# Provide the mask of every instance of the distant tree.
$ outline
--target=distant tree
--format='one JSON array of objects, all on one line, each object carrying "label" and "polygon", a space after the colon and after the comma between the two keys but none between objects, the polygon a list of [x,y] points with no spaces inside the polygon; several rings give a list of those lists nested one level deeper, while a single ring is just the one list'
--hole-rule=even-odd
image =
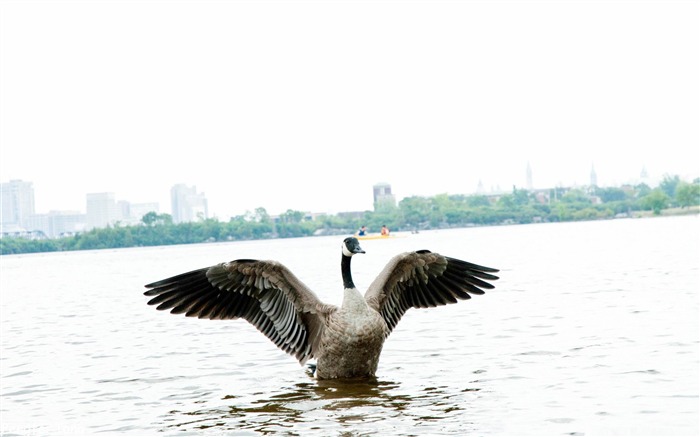
[{"label": "distant tree", "polygon": [[649,209],[653,211],[655,215],[659,215],[662,209],[666,208],[668,206],[670,198],[661,188],[657,188],[641,199],[643,207],[646,209]]},{"label": "distant tree", "polygon": [[687,207],[700,204],[700,183],[695,183],[691,184],[682,182],[676,186],[675,196],[678,203],[681,207]]},{"label": "distant tree", "polygon": [[671,176],[666,174],[663,179],[659,184],[659,188],[670,198],[674,196],[676,191],[676,188],[681,181],[678,175]]},{"label": "distant tree", "polygon": [[203,241],[221,241],[227,237],[226,230],[226,225],[218,220],[217,218],[209,218],[202,220],[198,227],[200,235],[200,239]]},{"label": "distant tree", "polygon": [[301,223],[303,220],[305,215],[304,212],[288,209],[286,212],[280,215],[280,221],[286,223]]},{"label": "distant tree", "polygon": [[452,208],[453,202],[449,195],[445,193],[439,194],[432,197],[432,203],[431,201],[433,216],[436,217],[444,217],[444,215],[448,210]]},{"label": "distant tree", "polygon": [[489,207],[490,205],[489,199],[485,196],[481,195],[474,195],[472,196],[468,196],[466,200],[468,206],[471,207],[478,207],[482,206],[485,207]]},{"label": "distant tree", "polygon": [[141,221],[147,226],[153,226],[156,222],[158,218],[156,212],[152,211],[151,211],[142,216],[144,217],[142,217]]},{"label": "distant tree", "polygon": [[428,198],[416,196],[413,196],[402,199],[399,203],[399,207],[407,225],[414,228],[428,222],[430,218],[431,206],[430,200]]},{"label": "distant tree", "polygon": [[558,202],[554,207],[552,213],[552,218],[556,221],[567,221],[572,220],[572,208],[567,204],[562,202]]},{"label": "distant tree", "polygon": [[378,231],[384,225],[388,226],[391,231],[398,230],[403,223],[398,219],[401,215],[399,208],[394,207],[392,208],[382,208],[376,211],[369,211],[365,213],[363,224],[367,225],[371,232]]},{"label": "distant tree", "polygon": [[564,194],[561,198],[562,202],[569,203],[577,203],[590,204],[591,202],[590,197],[586,193],[579,189],[571,189]]},{"label": "distant tree", "polygon": [[641,198],[649,194],[652,190],[647,184],[643,183],[639,184],[634,187],[636,194],[636,198]]},{"label": "distant tree", "polygon": [[254,218],[257,221],[263,223],[268,222],[270,221],[270,217],[265,208],[263,207],[259,207],[255,209]]},{"label": "distant tree", "polygon": [[620,188],[614,187],[610,187],[608,188],[597,188],[595,193],[599,196],[602,202],[608,202],[623,201],[627,199],[627,193]]},{"label": "distant tree", "polygon": [[528,204],[530,199],[528,190],[522,189],[517,189],[514,185],[512,194],[513,196],[513,203],[520,206]]},{"label": "distant tree", "polygon": [[508,210],[513,208],[515,204],[515,197],[511,194],[505,194],[501,196],[500,196],[497,202],[498,207],[504,209],[508,209]]}]

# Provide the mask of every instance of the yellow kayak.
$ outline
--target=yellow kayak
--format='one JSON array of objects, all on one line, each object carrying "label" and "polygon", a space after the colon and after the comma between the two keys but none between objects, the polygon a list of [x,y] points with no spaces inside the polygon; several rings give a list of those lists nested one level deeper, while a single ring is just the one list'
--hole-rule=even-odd
[{"label": "yellow kayak", "polygon": [[355,237],[359,240],[377,240],[395,238],[395,236],[390,234],[391,235],[386,235],[377,234],[373,235],[366,235],[362,236],[356,235]]}]

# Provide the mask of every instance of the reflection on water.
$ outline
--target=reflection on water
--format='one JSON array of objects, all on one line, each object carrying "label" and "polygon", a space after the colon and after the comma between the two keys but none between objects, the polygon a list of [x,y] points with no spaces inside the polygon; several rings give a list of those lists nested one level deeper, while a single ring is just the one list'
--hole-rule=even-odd
[{"label": "reflection on water", "polygon": [[[195,409],[170,411],[165,421],[169,422],[165,429],[192,430],[215,429],[219,432],[249,430],[263,434],[295,431],[304,434],[303,429],[309,431],[325,429],[349,428],[348,435],[354,435],[359,424],[369,434],[374,428],[371,423],[382,422],[382,428],[387,428],[392,421],[404,422],[409,419],[417,425],[427,422],[444,420],[448,422],[453,413],[458,413],[467,408],[463,397],[454,393],[447,387],[424,387],[421,392],[410,394],[401,391],[401,384],[393,381],[373,380],[314,380],[310,380],[281,388],[276,394],[256,393],[249,395],[224,395],[219,406],[197,405]],[[460,421],[458,427],[464,430],[465,422]],[[480,389],[468,389],[464,391],[477,391]]]}]

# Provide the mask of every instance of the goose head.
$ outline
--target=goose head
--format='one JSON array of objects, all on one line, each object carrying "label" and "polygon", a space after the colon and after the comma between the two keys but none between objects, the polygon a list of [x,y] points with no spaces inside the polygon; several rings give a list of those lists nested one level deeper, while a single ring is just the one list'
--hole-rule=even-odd
[{"label": "goose head", "polygon": [[360,253],[364,254],[365,252],[360,246],[358,239],[353,237],[349,237],[343,240],[342,249],[343,255],[347,257],[351,257],[355,254]]}]

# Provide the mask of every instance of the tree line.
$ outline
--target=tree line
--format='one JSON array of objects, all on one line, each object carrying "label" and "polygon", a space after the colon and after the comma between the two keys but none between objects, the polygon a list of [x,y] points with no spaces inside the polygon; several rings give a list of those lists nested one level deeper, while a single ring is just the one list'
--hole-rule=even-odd
[{"label": "tree line", "polygon": [[444,194],[428,197],[415,196],[404,198],[396,205],[392,203],[376,204],[374,211],[326,215],[312,219],[302,211],[290,210],[273,219],[262,206],[243,215],[232,217],[227,221],[211,218],[189,223],[173,223],[171,215],[151,212],[143,216],[140,225],[124,226],[117,224],[104,228],[97,228],[74,236],[55,239],[0,238],[0,254],[11,254],[59,251],[116,248],[310,236],[352,234],[363,224],[376,233],[385,224],[393,231],[413,231],[457,227],[605,219],[628,216],[644,210],[657,215],[667,208],[686,208],[700,205],[700,178],[688,183],[677,176],[666,176],[657,187],[651,188],[645,184],[618,187],[554,188],[547,190],[527,190],[513,187],[512,192],[499,195],[452,195]]}]

